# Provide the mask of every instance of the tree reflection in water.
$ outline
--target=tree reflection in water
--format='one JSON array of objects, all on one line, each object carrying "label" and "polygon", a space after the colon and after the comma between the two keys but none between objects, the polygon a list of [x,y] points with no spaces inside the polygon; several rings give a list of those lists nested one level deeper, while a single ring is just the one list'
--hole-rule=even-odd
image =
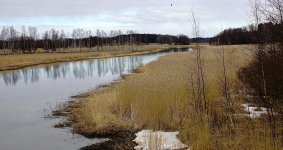
[{"label": "tree reflection in water", "polygon": [[38,82],[42,79],[46,78],[55,80],[64,79],[68,77],[73,77],[77,79],[80,79],[88,77],[93,77],[97,76],[99,77],[109,75],[119,75],[124,74],[131,73],[133,69],[141,65],[149,62],[155,59],[159,56],[169,53],[175,52],[177,50],[170,50],[161,52],[142,55],[133,56],[117,57],[113,58],[97,59],[80,61],[63,63],[47,65],[48,66],[39,66],[11,71],[5,72],[0,73],[0,84],[2,79],[5,85],[15,85],[21,81],[26,84]]}]

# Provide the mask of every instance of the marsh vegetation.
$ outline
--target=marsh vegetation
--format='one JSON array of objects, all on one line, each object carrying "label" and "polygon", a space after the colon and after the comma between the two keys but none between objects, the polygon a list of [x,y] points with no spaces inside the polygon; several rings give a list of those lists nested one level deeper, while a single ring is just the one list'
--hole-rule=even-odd
[{"label": "marsh vegetation", "polygon": [[[60,103],[50,115],[56,118],[59,122],[51,124],[56,128],[72,129],[73,133],[82,135],[88,138],[111,138],[107,141],[95,139],[90,145],[80,149],[142,149],[173,149],[175,145],[165,145],[178,141],[180,148],[205,149],[283,149],[283,21],[283,0],[250,0],[250,4],[252,23],[245,27],[226,29],[218,34],[211,38],[201,38],[202,29],[197,15],[193,10],[189,11],[193,39],[185,35],[140,34],[133,30],[128,30],[124,33],[119,30],[112,30],[108,33],[101,29],[96,29],[94,34],[89,30],[79,28],[72,31],[70,36],[63,31],[52,29],[39,33],[36,27],[22,27],[20,32],[13,26],[3,26],[0,35],[0,80],[0,89],[4,93],[0,95],[5,100],[1,101],[0,120],[8,120],[8,125],[1,127],[0,131],[17,139],[17,131],[28,131],[33,134],[32,139],[40,141],[46,140],[34,139],[40,135],[32,129],[31,122],[37,125],[35,131],[39,131],[43,127],[37,124],[45,124],[36,115],[27,115],[27,110],[36,105],[43,105],[42,97],[48,99],[68,99],[70,95],[86,90],[91,91],[73,96],[70,101]],[[16,102],[19,112],[35,120],[29,121],[17,119],[18,115],[11,108]],[[55,136],[53,134],[48,136],[50,129],[45,129],[42,139]],[[9,128],[12,123],[19,129],[14,131]],[[189,48],[189,52],[180,50],[170,48],[184,48]],[[60,147],[65,146],[51,137]],[[27,130],[23,130],[19,125],[25,125]],[[19,145],[8,146],[18,149]],[[204,45],[203,41],[210,42]],[[73,62],[58,64],[67,61]]]},{"label": "marsh vegetation", "polygon": [[232,104],[228,110],[227,101],[223,88],[223,70],[221,58],[223,50],[216,46],[200,45],[203,52],[203,60],[205,64],[203,67],[205,82],[205,92],[207,101],[205,110],[200,110],[194,95],[194,87],[191,78],[194,77],[195,67],[196,51],[190,52],[177,53],[162,57],[156,61],[137,69],[138,74],[126,77],[124,81],[115,84],[103,90],[92,93],[87,97],[81,98],[75,106],[67,109],[70,114],[69,119],[72,123],[72,128],[77,132],[87,135],[101,135],[121,130],[126,130],[135,131],[145,129],[172,131],[180,131],[179,137],[183,143],[197,149],[266,149],[281,148],[280,129],[276,133],[279,137],[274,139],[266,117],[253,119],[238,114],[245,114],[244,110],[241,106],[246,100],[244,95],[238,92],[242,85],[237,76],[238,70],[250,62],[252,53],[246,50],[251,46],[233,46],[225,47],[225,61],[227,84],[230,93]]}]

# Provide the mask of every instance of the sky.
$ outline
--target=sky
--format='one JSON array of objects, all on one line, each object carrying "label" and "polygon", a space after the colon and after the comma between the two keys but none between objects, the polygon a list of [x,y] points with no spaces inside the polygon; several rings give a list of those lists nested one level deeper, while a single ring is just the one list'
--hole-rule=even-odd
[{"label": "sky", "polygon": [[193,10],[200,25],[200,35],[203,37],[208,37],[213,36],[220,32],[223,29],[231,27],[241,27],[249,24],[249,19],[248,15],[249,9],[248,0],[0,0],[0,26],[14,26],[19,28],[23,25],[28,26],[36,26],[40,32],[53,28],[58,29],[63,29],[70,32],[76,28],[81,28],[94,31],[97,29],[102,29],[108,32],[111,30],[116,30],[120,29],[124,32],[127,30],[134,30],[140,33],[173,34],[171,35],[185,34],[192,37],[192,19],[190,11]]}]

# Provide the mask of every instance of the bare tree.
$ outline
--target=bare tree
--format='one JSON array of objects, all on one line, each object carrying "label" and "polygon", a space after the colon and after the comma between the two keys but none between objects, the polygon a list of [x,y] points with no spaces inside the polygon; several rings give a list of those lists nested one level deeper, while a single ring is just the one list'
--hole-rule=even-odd
[{"label": "bare tree", "polygon": [[116,36],[117,37],[118,36],[118,32],[113,30],[111,30],[109,34],[110,39],[110,43],[112,47],[112,50],[115,49],[115,48],[117,44]]},{"label": "bare tree", "polygon": [[10,50],[11,48],[12,52],[15,52],[15,43],[17,39],[18,33],[14,28],[15,27],[11,26],[9,28],[9,42],[8,46]]},{"label": "bare tree", "polygon": [[82,39],[83,39],[85,35],[85,31],[82,29],[77,29],[77,35],[79,39],[80,51],[81,53],[82,49]]},{"label": "bare tree", "polygon": [[53,51],[56,51],[58,46],[59,32],[59,31],[54,30],[56,29],[51,29],[51,34],[52,48]]},{"label": "bare tree", "polygon": [[[201,48],[199,44],[199,41],[197,39],[196,44],[195,46],[196,58],[196,63],[195,61],[196,67],[196,74],[195,72],[196,80],[196,84],[194,84],[196,87],[195,91],[196,93],[196,99],[195,97],[196,102],[196,106],[202,111],[205,109],[207,109],[206,95],[205,90],[205,80],[203,66],[204,62],[202,58]],[[200,32],[199,23],[196,19],[195,14],[193,10],[191,10],[192,24],[192,28],[193,34],[195,38],[198,39],[200,37]]]},{"label": "bare tree", "polygon": [[86,31],[86,36],[88,39],[88,48],[91,49],[92,48],[92,44],[91,40],[92,34],[91,30],[87,30],[89,31]]},{"label": "bare tree", "polygon": [[31,53],[35,53],[35,52],[37,48],[36,42],[38,37],[37,28],[35,27],[29,26],[28,29],[29,36],[29,40],[30,44],[29,42],[30,47],[29,50],[30,48],[29,52]]},{"label": "bare tree", "polygon": [[226,61],[226,55],[227,51],[226,46],[221,45],[221,52],[220,50],[217,56],[220,66],[219,65],[220,72],[219,70],[218,79],[220,80],[221,90],[222,88],[222,93],[226,101],[227,109],[228,118],[231,124],[229,125],[232,125],[234,118],[233,120],[233,116],[232,105],[233,105],[231,96],[230,85],[228,79],[228,69]]},{"label": "bare tree", "polygon": [[123,39],[122,40],[123,36],[123,32],[120,30],[118,30],[118,42],[119,40],[118,44],[119,46],[123,44],[122,43]]},{"label": "bare tree", "polygon": [[[60,49],[62,49],[63,50],[66,46],[65,42],[66,43],[65,39],[66,41],[66,35],[63,29],[62,29],[60,33],[60,37],[59,35],[60,41]],[[60,50],[59,51],[60,53]]]},{"label": "bare tree", "polygon": [[66,39],[65,40],[66,46],[65,49],[66,47],[69,51],[70,45],[70,36],[71,38],[69,31],[67,31],[66,33],[65,31]]},{"label": "bare tree", "polygon": [[43,35],[43,47],[46,53],[47,52],[48,54],[50,47],[49,43],[51,38],[49,32],[50,31],[45,31]]},{"label": "bare tree", "polygon": [[100,42],[101,44],[100,40],[102,40],[101,35],[101,33],[99,29],[97,29],[96,32],[97,42],[96,47],[97,45],[97,51],[99,51],[99,46],[101,45]]},{"label": "bare tree", "polygon": [[134,41],[134,36],[135,32],[133,30],[129,30],[125,33],[127,33],[127,41],[129,48],[129,50],[134,50],[134,46],[133,46],[135,39]]},{"label": "bare tree", "polygon": [[[250,0],[250,4],[253,6],[258,5],[258,10],[260,10],[260,15],[261,13],[262,17],[263,15],[265,20],[275,23],[283,23],[283,0],[265,0],[265,3],[263,4],[258,0],[253,0],[255,1]],[[255,12],[254,6],[253,9]]]},{"label": "bare tree", "polygon": [[2,45],[4,52],[5,55],[6,53],[6,51],[8,47],[7,44],[7,42],[9,38],[9,28],[5,26],[2,28],[1,35]]},{"label": "bare tree", "polygon": [[101,30],[102,46],[102,49],[103,51],[104,41],[105,38],[105,45],[107,45],[108,40],[107,42],[108,34],[103,30]]},{"label": "bare tree", "polygon": [[21,28],[21,48],[23,53],[26,51],[27,47],[27,35],[28,37],[27,33],[26,28],[27,27],[23,26]]},{"label": "bare tree", "polygon": [[72,33],[73,43],[73,48],[76,49],[77,45],[77,41],[78,35],[77,30],[74,29]]}]

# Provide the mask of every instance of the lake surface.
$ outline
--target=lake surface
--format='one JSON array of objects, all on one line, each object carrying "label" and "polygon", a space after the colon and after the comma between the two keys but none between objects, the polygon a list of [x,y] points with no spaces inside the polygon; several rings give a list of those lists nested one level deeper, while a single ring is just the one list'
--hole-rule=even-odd
[{"label": "lake surface", "polygon": [[118,79],[123,75],[132,73],[133,69],[153,61],[160,56],[179,51],[175,49],[165,51],[142,55],[89,60],[63,63],[54,64],[43,66],[39,66],[4,72],[0,72],[0,150],[33,150],[37,149],[44,150],[75,150],[85,146],[104,141],[106,139],[88,139],[76,134],[71,133],[69,129],[59,129],[53,128],[53,125],[59,122],[59,119],[45,118],[51,114],[51,109],[57,105],[68,101],[69,97],[89,90],[93,90],[101,85],[108,84]]}]

